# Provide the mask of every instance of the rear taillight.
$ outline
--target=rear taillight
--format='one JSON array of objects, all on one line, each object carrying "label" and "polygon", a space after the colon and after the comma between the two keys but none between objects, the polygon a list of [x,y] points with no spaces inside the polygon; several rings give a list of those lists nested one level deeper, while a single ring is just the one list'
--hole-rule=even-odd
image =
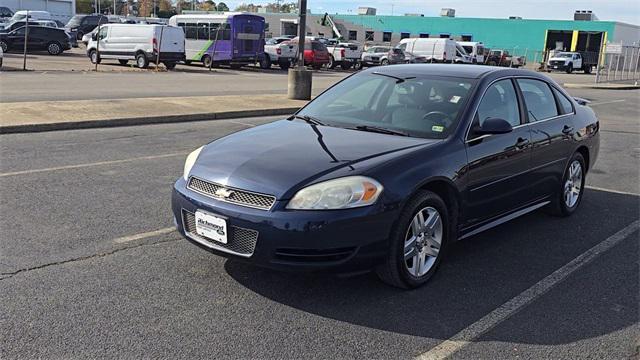
[{"label": "rear taillight", "polygon": [[447,55],[446,52],[447,51],[443,52],[443,59],[446,59]]},{"label": "rear taillight", "polygon": [[277,48],[277,54],[280,55],[281,55],[282,51],[280,48]]},{"label": "rear taillight", "polygon": [[152,45],[153,51],[157,51],[157,39],[154,37],[152,40]]},{"label": "rear taillight", "polygon": [[341,55],[341,57],[344,58],[345,56],[345,49],[341,49],[341,53],[340,51]]}]

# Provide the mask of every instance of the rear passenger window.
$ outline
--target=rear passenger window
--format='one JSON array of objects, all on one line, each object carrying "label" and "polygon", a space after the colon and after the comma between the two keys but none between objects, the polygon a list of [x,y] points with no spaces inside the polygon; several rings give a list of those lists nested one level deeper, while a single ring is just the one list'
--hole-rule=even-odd
[{"label": "rear passenger window", "polygon": [[516,126],[520,125],[520,115],[516,92],[511,80],[500,80],[489,87],[485,93],[479,106],[477,112],[480,127],[487,118],[499,118],[508,121],[512,126]]},{"label": "rear passenger window", "polygon": [[553,91],[557,98],[559,102],[562,113],[563,114],[570,114],[574,112],[573,106],[570,100],[563,94],[559,91],[553,87]]},{"label": "rear passenger window", "polygon": [[542,81],[530,79],[518,79],[517,82],[523,94],[529,117],[529,122],[534,122],[547,119],[558,115],[558,113],[554,97],[548,85]]}]

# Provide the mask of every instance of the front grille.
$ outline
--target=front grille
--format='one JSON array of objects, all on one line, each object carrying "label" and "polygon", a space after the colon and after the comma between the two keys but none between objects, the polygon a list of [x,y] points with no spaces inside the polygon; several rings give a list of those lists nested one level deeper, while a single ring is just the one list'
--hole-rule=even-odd
[{"label": "front grille", "polygon": [[197,234],[196,227],[195,214],[182,209],[184,231],[191,237],[200,242],[205,242],[205,245],[223,251],[246,257],[250,257],[254,252],[258,236],[258,232],[254,230],[233,226],[229,226],[229,232],[226,244],[209,240]]},{"label": "front grille", "polygon": [[566,63],[563,61],[550,61],[550,65],[563,65]]},{"label": "front grille", "polygon": [[[276,199],[274,196],[255,193],[252,192],[225,187],[211,182],[205,181],[195,177],[191,177],[189,183],[188,188],[219,200],[249,207],[265,210],[269,210],[274,204]],[[227,190],[228,197],[215,193],[221,190]]]}]

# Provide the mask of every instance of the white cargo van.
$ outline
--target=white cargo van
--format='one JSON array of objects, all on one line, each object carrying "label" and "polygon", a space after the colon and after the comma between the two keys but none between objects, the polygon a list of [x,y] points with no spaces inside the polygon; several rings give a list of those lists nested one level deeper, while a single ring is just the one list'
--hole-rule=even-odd
[{"label": "white cargo van", "polygon": [[472,63],[478,63],[483,64],[485,61],[485,50],[484,46],[482,42],[462,41],[458,42],[472,58]]},{"label": "white cargo van", "polygon": [[[159,57],[159,62],[163,63],[168,69],[173,69],[178,61],[183,61],[185,54],[185,39],[183,30],[179,27],[163,25],[131,24],[106,24],[101,26],[99,32],[93,35],[87,46],[87,54],[93,63],[99,63],[103,59],[117,59],[122,65],[126,65],[129,60],[134,60],[137,67],[146,68],[150,62],[158,63],[158,46],[160,46]],[[98,48],[98,38],[100,39]]]},{"label": "white cargo van", "polygon": [[445,62],[450,63],[454,61],[456,56],[456,41],[451,39],[439,38],[406,38],[401,40],[397,47],[405,51],[418,56],[424,56],[428,62]]}]

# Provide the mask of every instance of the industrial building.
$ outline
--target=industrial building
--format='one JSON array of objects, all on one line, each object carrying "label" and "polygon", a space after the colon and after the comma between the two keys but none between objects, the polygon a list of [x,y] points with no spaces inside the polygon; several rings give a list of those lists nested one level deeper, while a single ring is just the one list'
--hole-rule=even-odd
[{"label": "industrial building", "polygon": [[75,15],[76,5],[76,0],[0,0],[0,6],[6,6],[14,12],[21,10],[47,11],[52,14],[53,19],[61,21],[66,23],[69,19]]},{"label": "industrial building", "polygon": [[[306,31],[308,35],[332,37],[336,35],[336,30],[346,41],[354,41],[365,44],[379,44],[396,45],[402,38],[415,37],[442,37],[465,41],[480,41],[490,48],[509,49],[532,60],[536,54],[552,49],[570,50],[583,49],[590,51],[600,51],[605,43],[629,45],[640,45],[640,26],[611,21],[600,21],[591,11],[576,11],[573,20],[553,20],[525,19],[514,17],[504,19],[490,18],[463,18],[455,17],[455,9],[443,9],[441,17],[426,17],[413,14],[408,16],[364,15],[348,14],[322,15],[308,14]],[[267,36],[296,35],[298,18],[296,14],[263,14],[268,24]],[[375,9],[368,8],[367,13],[375,13]]]}]

